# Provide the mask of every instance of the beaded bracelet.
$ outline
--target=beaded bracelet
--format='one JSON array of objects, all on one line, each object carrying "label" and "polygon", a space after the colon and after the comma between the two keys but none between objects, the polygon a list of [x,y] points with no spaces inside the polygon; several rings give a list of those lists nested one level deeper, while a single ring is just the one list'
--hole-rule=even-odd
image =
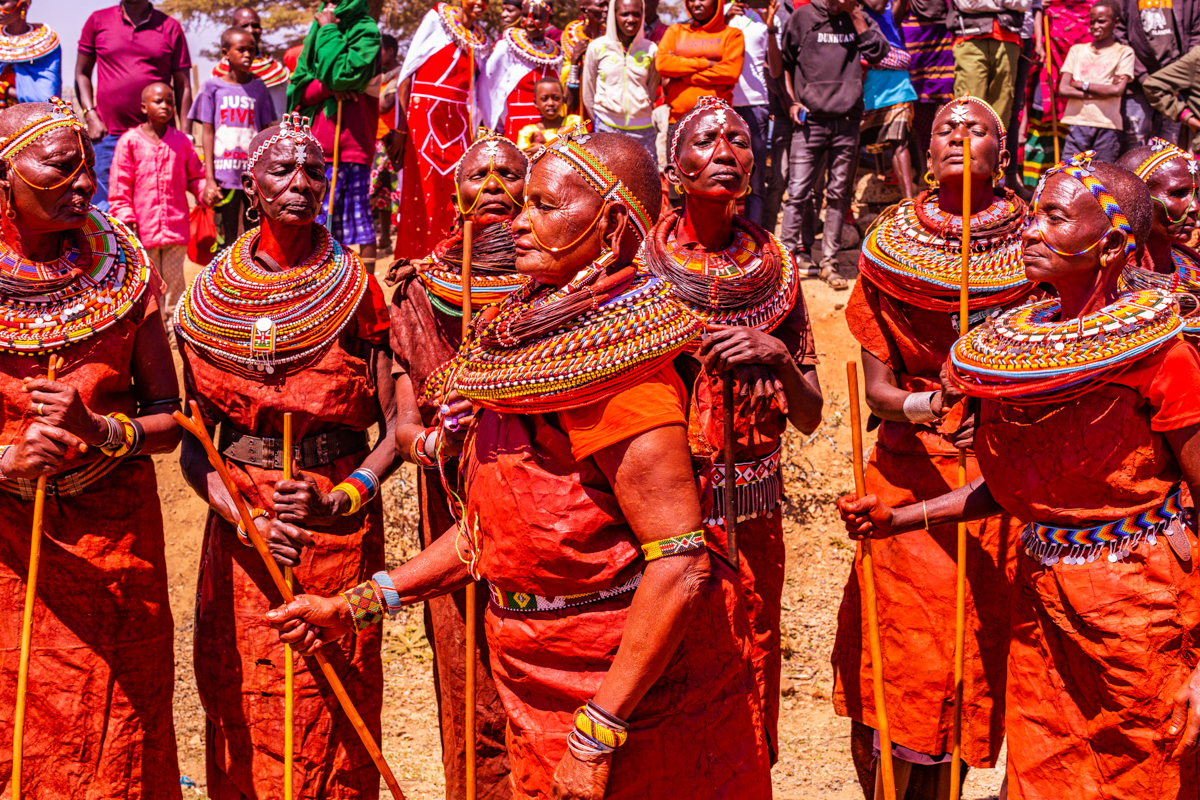
[{"label": "beaded bracelet", "polygon": [[402,608],[401,598],[389,574],[385,571],[381,571],[374,574],[372,578],[379,588],[383,603],[384,609],[388,615],[394,618]]},{"label": "beaded bracelet", "polygon": [[414,439],[411,445],[410,450],[413,462],[426,469],[435,469],[439,466],[437,459],[429,456],[428,453],[427,442],[430,436],[438,433],[439,429],[435,427],[427,428]]},{"label": "beaded bracelet", "polygon": [[371,501],[379,491],[379,479],[369,468],[361,467],[353,472],[345,480],[334,487],[334,491],[341,490],[350,498],[351,506],[343,515],[350,516],[356,514],[363,505]]},{"label": "beaded bracelet", "polygon": [[[254,546],[242,522],[239,517],[237,528],[237,534],[239,539],[245,546],[250,547]],[[269,517],[269,513],[265,509],[259,508],[251,508],[250,513],[252,523],[259,518]]]},{"label": "beaded bracelet", "polygon": [[374,581],[368,580],[349,590],[340,594],[349,604],[352,613],[355,629],[359,631],[363,630],[381,622],[383,618],[383,606]]},{"label": "beaded bracelet", "polygon": [[[101,452],[110,457],[117,458],[135,454],[140,448],[141,440],[145,434],[139,436],[140,425],[138,425],[126,415],[121,413],[114,413],[105,418],[113,421],[108,423],[110,431],[109,438],[100,448]],[[114,422],[121,429],[116,442],[112,444],[114,437]]]},{"label": "beaded bracelet", "polygon": [[647,562],[670,556],[680,555],[684,553],[706,547],[706,542],[703,529],[691,532],[645,544],[641,546],[645,558]]},{"label": "beaded bracelet", "polygon": [[613,752],[628,740],[628,723],[606,712],[589,699],[585,706],[579,708],[574,715],[575,728],[573,732],[583,739],[577,742],[586,749],[602,752]]}]

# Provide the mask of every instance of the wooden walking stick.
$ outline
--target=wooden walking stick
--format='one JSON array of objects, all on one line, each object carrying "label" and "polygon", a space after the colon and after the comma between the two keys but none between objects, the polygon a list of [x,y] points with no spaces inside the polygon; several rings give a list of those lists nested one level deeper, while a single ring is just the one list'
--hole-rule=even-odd
[{"label": "wooden walking stick", "polygon": [[334,202],[340,156],[340,136],[342,129],[343,101],[339,99],[337,103],[337,110],[333,151],[333,163],[329,190],[328,213],[328,224],[332,228],[334,209]]},{"label": "wooden walking stick", "polygon": [[[956,616],[954,670],[954,700],[950,799],[958,800],[961,790],[961,745],[965,634],[967,527],[965,522],[959,522],[957,531]],[[966,136],[963,142],[963,217],[961,247],[961,268],[959,310],[959,335],[965,337],[969,324],[969,309],[968,304],[969,284],[971,194],[971,156],[970,137]],[[966,449],[958,449],[958,487],[966,486]]]},{"label": "wooden walking stick", "polygon": [[[284,759],[284,800],[293,800],[294,746],[294,654],[290,645],[285,645],[285,710],[284,723],[285,729],[284,740],[285,744]],[[293,478],[292,424],[292,412],[285,412],[283,422],[283,479],[289,481]],[[285,567],[283,571],[284,579],[290,591],[294,588],[292,567]]]},{"label": "wooden walking stick", "polygon": [[740,571],[737,532],[736,473],[735,448],[735,420],[733,374],[731,368],[722,374],[722,386],[724,413],[724,461],[725,465],[724,494],[725,505],[724,516],[730,561],[735,571]]},{"label": "wooden walking stick", "polygon": [[[37,478],[34,503],[29,565],[27,574],[26,591],[22,622],[16,704],[14,715],[14,729],[12,779],[12,800],[20,800],[22,779],[23,731],[26,703],[29,664],[31,648],[32,618],[36,594],[36,587],[41,545],[45,500],[47,489],[47,476],[43,475]],[[47,379],[54,382],[63,364],[62,357],[51,355],[47,371]]]},{"label": "wooden walking stick", "polygon": [[[875,705],[880,744],[880,761],[885,800],[897,800],[893,765],[890,729],[886,709],[881,639],[879,629],[878,608],[874,577],[872,541],[869,537],[861,540],[863,575],[863,594],[867,611],[869,644],[871,656]],[[851,360],[846,365],[850,404],[854,478],[856,495],[860,499],[866,495],[857,363]]]},{"label": "wooden walking stick", "polygon": [[1050,92],[1050,109],[1052,125],[1052,132],[1055,164],[1061,160],[1059,137],[1057,101],[1057,88],[1054,73],[1052,68],[1051,31],[1049,8],[1046,8],[1043,13],[1045,48],[1046,52],[1046,67]]},{"label": "wooden walking stick", "polygon": [[[197,439],[205,450],[210,463],[216,471],[232,500],[252,544],[261,557],[274,584],[287,604],[294,600],[293,593],[253,522],[249,509],[211,438],[195,401],[190,401],[191,418],[177,411],[172,415],[180,425]],[[318,651],[309,657],[316,661],[365,748],[386,782],[394,800],[404,800],[404,794],[375,741],[337,674],[322,652]]]},{"label": "wooden walking stick", "polygon": [[[476,763],[476,665],[477,639],[476,612],[476,583],[473,579],[465,588],[465,718],[466,800],[475,800],[477,792]],[[471,265],[473,241],[473,220],[463,219],[463,256],[461,276],[462,343],[467,342],[471,329],[472,304],[471,291]]]}]

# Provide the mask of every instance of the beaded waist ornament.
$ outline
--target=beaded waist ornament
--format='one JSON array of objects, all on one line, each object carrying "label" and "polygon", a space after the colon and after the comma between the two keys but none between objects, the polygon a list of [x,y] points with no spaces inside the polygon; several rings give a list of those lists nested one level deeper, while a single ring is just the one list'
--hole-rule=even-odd
[{"label": "beaded waist ornament", "polygon": [[[783,483],[780,468],[782,447],[778,447],[764,458],[735,463],[734,503],[737,522],[772,513],[781,501],[783,494]],[[709,525],[724,526],[727,494],[724,462],[719,456],[704,465],[702,472],[707,487],[711,489],[713,502],[711,512],[704,522]]]},{"label": "beaded waist ornament", "polygon": [[1017,403],[1056,401],[1078,396],[1110,375],[1171,341],[1184,327],[1173,295],[1155,289],[1122,294],[1113,304],[1077,320],[1056,321],[1060,314],[1059,300],[1050,299],[1015,308],[973,330],[956,342],[951,352],[950,379],[967,395]]},{"label": "beaded waist ornament", "polygon": [[640,583],[643,573],[639,571],[628,580],[610,589],[556,597],[541,596],[523,592],[513,592],[502,589],[489,581],[488,585],[491,602],[498,608],[527,613],[561,610],[593,603],[619,596],[634,591]]},{"label": "beaded waist ornament", "polygon": [[1140,514],[1086,528],[1070,528],[1031,523],[1023,530],[1021,539],[1027,555],[1037,559],[1044,565],[1051,566],[1059,562],[1069,565],[1079,565],[1092,562],[1108,551],[1107,559],[1111,562],[1120,561],[1144,541],[1153,547],[1159,535],[1173,536],[1184,535],[1182,528],[1189,518],[1180,501],[1178,487],[1160,505]]}]

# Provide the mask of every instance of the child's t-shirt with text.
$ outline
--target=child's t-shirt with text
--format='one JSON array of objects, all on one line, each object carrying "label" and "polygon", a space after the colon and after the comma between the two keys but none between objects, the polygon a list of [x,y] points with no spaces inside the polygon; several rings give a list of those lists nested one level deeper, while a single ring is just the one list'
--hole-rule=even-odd
[{"label": "child's t-shirt with text", "polygon": [[256,78],[245,84],[232,84],[218,78],[207,80],[192,107],[190,116],[192,120],[212,124],[214,128],[213,169],[218,185],[225,189],[242,189],[241,175],[248,168],[250,143],[257,134],[276,119],[275,109],[266,85],[260,78]]}]

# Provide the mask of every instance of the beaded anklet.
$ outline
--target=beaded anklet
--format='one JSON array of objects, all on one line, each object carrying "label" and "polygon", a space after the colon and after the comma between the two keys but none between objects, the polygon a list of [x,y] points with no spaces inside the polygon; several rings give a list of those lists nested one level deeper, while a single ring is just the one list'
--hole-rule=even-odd
[{"label": "beaded anklet", "polygon": [[368,580],[349,590],[340,594],[349,604],[352,613],[355,630],[361,631],[381,622],[384,615],[384,607],[374,581]]},{"label": "beaded anklet", "polygon": [[575,726],[568,736],[568,746],[575,755],[583,757],[612,753],[628,740],[628,723],[603,710],[590,699],[586,704],[575,712],[574,719]]},{"label": "beaded anklet", "polygon": [[[239,519],[237,527],[237,535],[242,544],[248,547],[254,546],[242,521]],[[270,515],[265,509],[259,508],[251,508],[250,515],[252,524],[259,518],[264,518]]]},{"label": "beaded anklet", "polygon": [[706,541],[703,529],[691,532],[645,544],[641,546],[646,562],[681,554],[706,547]]},{"label": "beaded anklet", "polygon": [[351,507],[343,516],[350,516],[356,514],[364,504],[368,503],[378,494],[380,483],[378,478],[369,468],[361,467],[352,472],[345,480],[334,487],[334,491],[340,490],[346,493],[351,501]]}]

